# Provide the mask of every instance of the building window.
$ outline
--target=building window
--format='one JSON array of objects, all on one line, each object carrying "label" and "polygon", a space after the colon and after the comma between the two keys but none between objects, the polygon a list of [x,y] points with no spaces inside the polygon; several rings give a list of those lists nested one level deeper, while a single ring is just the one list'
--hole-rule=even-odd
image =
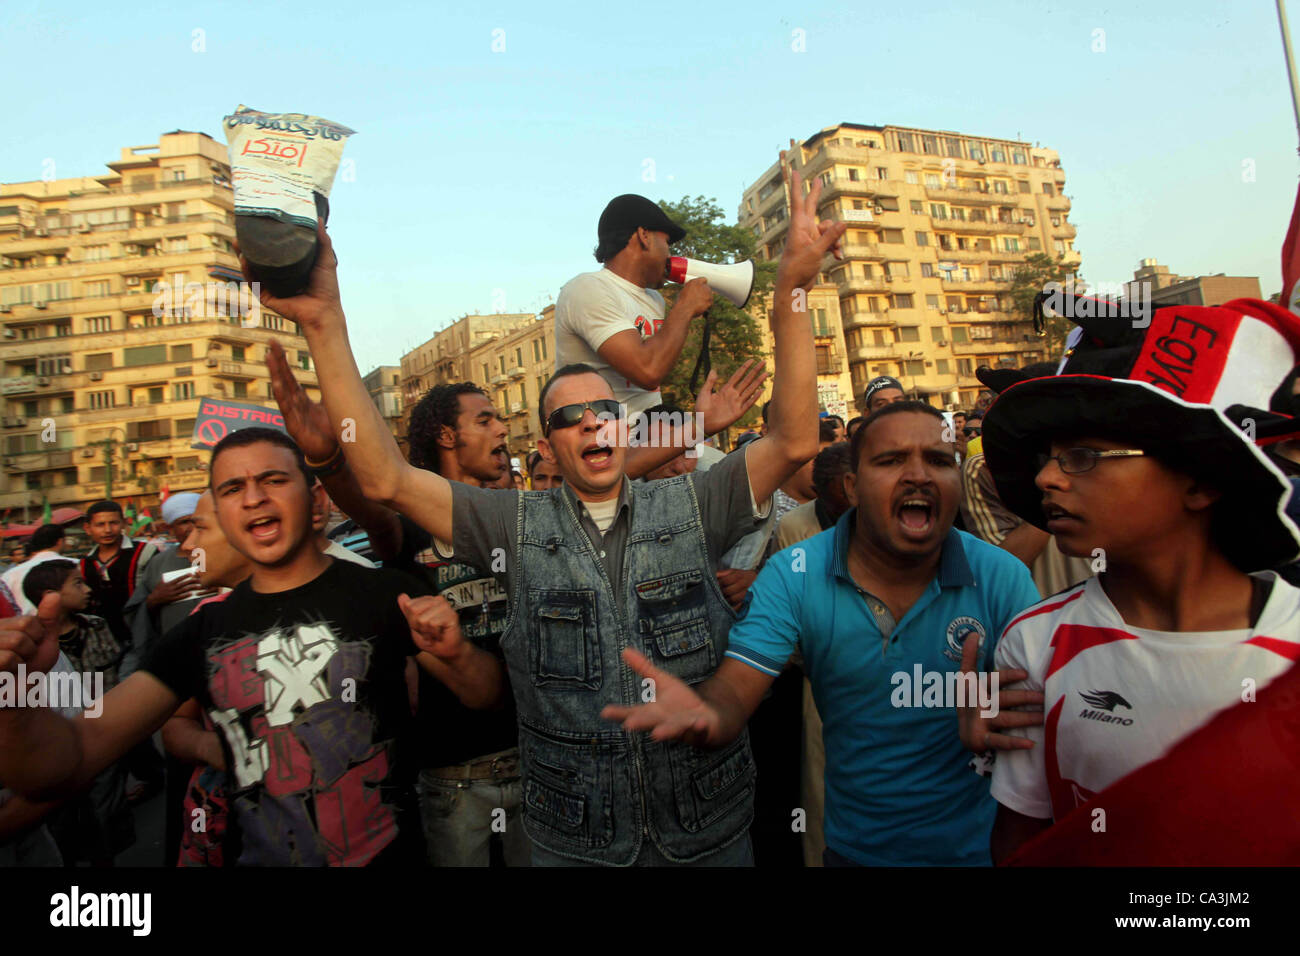
[{"label": "building window", "polygon": [[111,316],[98,316],[89,318],[85,320],[85,329],[86,333],[102,333],[111,331]]},{"label": "building window", "polygon": [[919,200],[910,200],[910,212],[914,215],[924,215],[924,204]]},{"label": "building window", "polygon": [[167,362],[167,345],[149,345],[124,349],[124,366],[129,367]]},{"label": "building window", "polygon": [[247,383],[242,381],[234,382],[233,393],[235,398],[247,398],[248,396]]},{"label": "building window", "polygon": [[903,235],[903,230],[899,229],[883,229],[880,242],[890,244],[903,244],[904,240]]},{"label": "building window", "polygon": [[89,407],[93,410],[112,408],[115,406],[115,399],[113,391],[104,391],[102,392],[92,392],[89,396]]},{"label": "building window", "polygon": [[303,350],[299,350],[297,353],[299,367],[303,370],[312,370],[310,352]]},{"label": "building window", "polygon": [[949,360],[945,359],[938,359],[936,362],[936,368],[937,374],[944,375],[950,374],[950,367]]},{"label": "building window", "polygon": [[185,381],[172,384],[172,401],[192,399],[195,394],[193,381]]},{"label": "building window", "polygon": [[913,308],[913,295],[905,293],[891,295],[891,308],[900,309],[909,309]]},{"label": "building window", "polygon": [[888,180],[889,176],[888,169],[885,167],[875,167],[876,179],[882,181]]},{"label": "building window", "polygon": [[955,326],[951,328],[952,334],[952,339],[954,343],[964,343],[968,342],[968,330],[966,326]]},{"label": "building window", "polygon": [[1003,251],[1008,252],[1020,252],[1019,239],[1014,237],[1003,237]]},{"label": "building window", "polygon": [[168,254],[181,254],[188,253],[189,249],[188,237],[171,237],[166,240],[166,248]]},{"label": "building window", "polygon": [[919,179],[917,171],[913,170],[905,170],[905,181],[909,184],[919,184]]},{"label": "building window", "polygon": [[1024,194],[1029,194],[1031,191],[1030,183],[1026,181],[1018,181],[1017,184],[1019,193]]},{"label": "building window", "polygon": [[246,349],[244,346],[232,345],[231,349],[233,361],[242,362],[246,360]]},{"label": "building window", "polygon": [[928,233],[924,231],[916,231],[915,233],[916,245],[922,247],[929,245],[928,237]]},{"label": "building window", "polygon": [[1012,154],[1013,162],[1015,164],[1023,165],[1026,164],[1026,156],[1023,150],[1014,150]]},{"label": "building window", "polygon": [[936,203],[931,203],[929,207],[931,218],[937,220],[948,220],[948,215],[947,207],[942,204]]},{"label": "building window", "polygon": [[921,275],[925,278],[932,278],[935,276],[935,272],[933,264],[926,262],[921,264]]},{"label": "building window", "polygon": [[1028,247],[1028,251],[1041,251],[1041,241],[1037,238],[1031,237],[1027,239]]},{"label": "building window", "polygon": [[88,246],[83,249],[83,261],[91,262],[98,261],[103,261],[110,258],[110,251],[108,245],[98,245],[94,246]]},{"label": "building window", "polygon": [[899,342],[920,342],[919,328],[911,326],[899,327]]},{"label": "building window", "polygon": [[110,295],[110,284],[108,280],[97,280],[83,283],[83,295],[88,298],[103,297]]},{"label": "building window", "polygon": [[186,437],[193,435],[196,419],[175,420],[175,435],[178,437]]}]

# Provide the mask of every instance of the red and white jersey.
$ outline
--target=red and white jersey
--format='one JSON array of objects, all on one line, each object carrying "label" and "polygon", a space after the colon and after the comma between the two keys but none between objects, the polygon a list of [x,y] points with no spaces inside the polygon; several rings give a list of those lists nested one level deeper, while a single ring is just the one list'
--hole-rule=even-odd
[{"label": "red and white jersey", "polygon": [[1095,577],[1027,609],[1009,625],[998,644],[995,659],[997,668],[1021,668],[1029,674],[1022,687],[1044,693],[1044,725],[1005,731],[1034,740],[1033,749],[998,752],[990,793],[1002,805],[1029,817],[1058,819],[1130,772],[1164,755],[1173,745],[1226,708],[1247,699],[1300,659],[1300,591],[1268,571],[1254,576],[1273,580],[1271,592],[1254,629],[1209,632],[1164,632],[1126,625]]}]

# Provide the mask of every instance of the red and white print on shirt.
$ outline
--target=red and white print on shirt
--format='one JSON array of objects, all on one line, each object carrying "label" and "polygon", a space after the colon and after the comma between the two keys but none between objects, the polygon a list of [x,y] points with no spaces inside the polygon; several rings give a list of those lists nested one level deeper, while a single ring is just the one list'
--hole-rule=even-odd
[{"label": "red and white print on shirt", "polygon": [[644,315],[638,314],[633,323],[644,339],[650,337],[657,333],[664,322],[664,318],[657,318],[653,320],[648,320]]},{"label": "red and white print on shirt", "polygon": [[1044,724],[1021,734],[1035,741],[1034,749],[999,754],[991,792],[997,801],[1024,815],[1058,819],[1128,773],[1156,759],[1219,712],[1252,696],[1300,659],[1300,591],[1268,571],[1256,576],[1273,580],[1271,592],[1254,629],[1210,632],[1159,632],[1126,625],[1095,577],[1033,606],[1010,623],[996,649],[997,667],[1021,667],[1029,673],[1025,688],[1044,692]]}]

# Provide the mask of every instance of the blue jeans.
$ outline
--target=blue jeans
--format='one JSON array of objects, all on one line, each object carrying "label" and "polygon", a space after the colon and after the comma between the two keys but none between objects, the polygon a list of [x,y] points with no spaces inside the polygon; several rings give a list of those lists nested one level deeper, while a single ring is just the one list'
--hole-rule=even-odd
[{"label": "blue jeans", "polygon": [[[640,867],[754,867],[751,839],[747,832],[744,837],[723,848],[703,858],[690,863],[677,863],[664,857],[648,838],[643,841],[633,866]],[[595,865],[561,856],[534,844],[532,848],[532,866],[584,866]]]},{"label": "blue jeans", "polygon": [[421,770],[417,787],[428,862],[435,867],[473,866],[487,867],[490,861],[490,839],[494,832],[501,836],[506,866],[529,866],[531,844],[524,830],[521,817],[521,784],[518,776],[468,780],[439,777],[434,769]]}]

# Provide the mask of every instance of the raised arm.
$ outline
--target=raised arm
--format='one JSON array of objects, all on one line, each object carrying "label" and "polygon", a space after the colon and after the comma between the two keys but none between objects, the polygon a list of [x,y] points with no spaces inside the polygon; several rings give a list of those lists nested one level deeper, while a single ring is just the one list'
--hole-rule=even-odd
[{"label": "raised arm", "polygon": [[807,291],[817,279],[824,256],[833,249],[839,257],[837,242],[847,228],[845,223],[817,222],[817,204],[821,191],[821,181],[816,179],[805,197],[801,174],[786,166],[791,214],[786,244],[781,257],[772,296],[771,326],[774,340],[774,382],[766,436],[746,445],[746,465],[755,502],[765,500],[818,451],[816,365],[812,325],[807,303]]},{"label": "raised arm", "polygon": [[383,559],[390,560],[399,553],[401,545],[401,525],[394,511],[365,497],[334,435],[326,408],[312,400],[293,375],[281,344],[273,339],[267,351],[266,361],[274,396],[280,409],[287,431],[310,461],[325,463],[318,471],[322,482],[332,501],[368,533],[372,546]]},{"label": "raised arm", "polygon": [[[440,540],[453,541],[451,484],[436,474],[412,467],[403,458],[380,413],[366,391],[351,349],[338,287],[337,256],[323,224],[318,229],[320,252],[306,292],[290,298],[276,298],[264,289],[261,294],[262,305],[297,323],[306,338],[316,367],[333,434],[340,443],[363,496],[410,517]],[[241,258],[246,277],[249,273],[247,263]]]},{"label": "raised arm", "polygon": [[[653,335],[643,338],[638,330],[626,329],[610,336],[596,348],[597,354],[619,374],[640,388],[655,391],[678,361],[692,320],[705,312],[712,303],[712,291],[701,277],[685,284],[660,328]],[[616,315],[622,321],[621,312]]]},{"label": "raised arm", "polygon": [[738,420],[757,402],[768,374],[760,360],[748,360],[736,369],[725,385],[715,391],[716,372],[710,371],[696,400],[695,413],[702,416],[702,433],[694,427],[694,418],[688,427],[664,429],[658,433],[656,444],[629,448],[624,469],[630,478],[639,478],[701,442],[707,437],[721,432]]}]

